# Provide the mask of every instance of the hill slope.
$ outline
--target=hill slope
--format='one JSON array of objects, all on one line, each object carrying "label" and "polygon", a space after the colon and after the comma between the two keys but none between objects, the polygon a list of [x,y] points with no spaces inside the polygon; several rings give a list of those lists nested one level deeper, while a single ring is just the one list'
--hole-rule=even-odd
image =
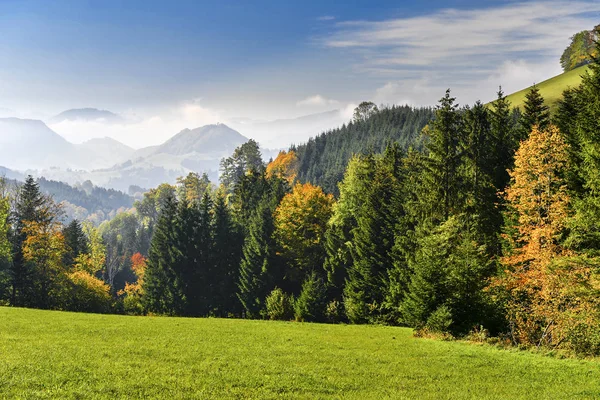
[{"label": "hill slope", "polygon": [[[544,98],[548,106],[552,109],[554,108],[557,102],[562,96],[563,91],[569,87],[575,87],[579,85],[581,81],[581,76],[588,70],[588,66],[583,66],[559,75],[537,84],[540,93]],[[507,97],[510,102],[512,107],[521,107],[524,103],[525,97],[530,88],[529,87],[509,95]]]},{"label": "hill slope", "polygon": [[388,398],[433,399],[515,399],[534,398],[557,399],[595,398],[600,391],[600,372],[596,362],[568,359],[562,360],[531,353],[502,350],[493,347],[413,338],[411,329],[379,326],[335,325],[207,318],[197,319],[84,314],[0,307],[0,398],[315,398],[338,398],[375,399]]},{"label": "hill slope", "polygon": [[381,153],[389,143],[395,142],[405,149],[411,146],[419,147],[418,139],[422,129],[434,116],[433,110],[429,108],[414,108],[407,106],[394,106],[389,108],[385,108],[365,121],[357,123],[349,123],[337,129],[330,130],[310,139],[307,143],[290,147],[297,153],[300,163],[298,176],[303,181],[307,181],[320,186],[327,192],[337,194],[338,189],[337,183],[342,180],[347,164],[352,155],[358,153],[372,152]]}]

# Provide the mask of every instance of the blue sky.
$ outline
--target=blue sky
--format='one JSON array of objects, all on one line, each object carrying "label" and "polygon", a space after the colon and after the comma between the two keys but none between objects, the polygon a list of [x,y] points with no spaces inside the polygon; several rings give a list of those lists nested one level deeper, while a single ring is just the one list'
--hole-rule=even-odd
[{"label": "blue sky", "polygon": [[237,117],[264,119],[287,118],[336,108],[345,109],[366,98],[381,103],[433,104],[451,86],[462,103],[490,99],[499,84],[511,91],[561,72],[557,60],[572,34],[600,23],[600,1],[513,1],[230,1],[14,1],[0,0],[0,107],[20,116],[46,117],[68,108],[85,107],[105,108],[143,120],[158,118],[164,121],[178,118],[172,113],[186,114],[179,125]]}]

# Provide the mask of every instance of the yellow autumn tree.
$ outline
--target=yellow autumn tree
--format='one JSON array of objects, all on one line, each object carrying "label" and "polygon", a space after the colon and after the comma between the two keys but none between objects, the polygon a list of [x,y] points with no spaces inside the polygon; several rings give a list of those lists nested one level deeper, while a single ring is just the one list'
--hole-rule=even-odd
[{"label": "yellow autumn tree", "polygon": [[36,306],[42,308],[60,308],[64,305],[65,273],[65,267],[63,263],[63,257],[66,251],[66,247],[61,224],[52,219],[47,219],[39,221],[26,221],[22,231],[26,238],[23,243],[23,255],[26,262],[30,264]]},{"label": "yellow autumn tree", "polygon": [[271,177],[275,176],[286,180],[292,185],[298,175],[299,161],[297,155],[292,149],[289,152],[281,151],[276,158],[267,165],[266,170],[267,177],[271,178]]},{"label": "yellow autumn tree", "polygon": [[515,167],[510,174],[512,181],[506,192],[509,214],[513,216],[514,226],[507,238],[511,249],[502,261],[506,272],[496,283],[507,293],[507,316],[514,341],[521,344],[558,346],[568,340],[583,310],[590,307],[590,303],[583,304],[580,289],[592,283],[591,262],[575,258],[573,253],[562,245],[562,239],[571,210],[571,202],[564,177],[568,167],[568,147],[558,129],[553,125],[542,131],[535,125],[529,138],[522,142],[515,156]]},{"label": "yellow autumn tree", "polygon": [[285,195],[275,212],[275,238],[278,244],[280,254],[286,261],[289,266],[286,273],[286,280],[290,285],[292,289],[298,289],[307,274],[314,270],[321,272],[325,256],[324,239],[327,223],[331,216],[334,199],[332,195],[324,193],[321,188],[308,183],[304,184],[297,183],[291,192]]}]

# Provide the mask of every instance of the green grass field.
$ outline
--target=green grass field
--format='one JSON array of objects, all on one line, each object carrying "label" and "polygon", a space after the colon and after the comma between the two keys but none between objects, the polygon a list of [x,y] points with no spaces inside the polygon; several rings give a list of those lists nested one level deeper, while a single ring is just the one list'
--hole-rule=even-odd
[{"label": "green grass field", "polygon": [[[569,87],[577,87],[581,82],[581,77],[588,69],[587,65],[562,74],[537,84],[541,94],[544,98],[548,106],[552,109],[555,107],[557,102],[562,96],[563,91]],[[530,88],[527,88],[509,95],[507,97],[513,107],[520,107],[524,104],[525,96]]]},{"label": "green grass field", "polygon": [[507,351],[488,346],[413,338],[410,329],[374,326],[330,325],[219,319],[194,319],[81,314],[0,307],[0,398],[288,398],[503,399],[568,399],[600,397],[600,362],[554,358],[524,351]]}]

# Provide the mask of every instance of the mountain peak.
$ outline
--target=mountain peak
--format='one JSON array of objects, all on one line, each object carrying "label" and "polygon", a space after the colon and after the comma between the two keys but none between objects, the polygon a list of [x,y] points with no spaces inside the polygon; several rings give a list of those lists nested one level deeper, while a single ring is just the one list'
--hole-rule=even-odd
[{"label": "mountain peak", "polygon": [[50,123],[60,123],[66,121],[82,121],[93,122],[116,123],[121,123],[125,120],[120,116],[110,111],[93,108],[81,108],[77,109],[71,109],[64,111],[57,115],[51,118]]},{"label": "mountain peak", "polygon": [[155,153],[160,153],[176,155],[181,155],[195,152],[205,154],[219,152],[228,152],[232,149],[246,142],[248,139],[235,130],[222,123],[216,123],[192,129],[184,129],[157,148]]}]

